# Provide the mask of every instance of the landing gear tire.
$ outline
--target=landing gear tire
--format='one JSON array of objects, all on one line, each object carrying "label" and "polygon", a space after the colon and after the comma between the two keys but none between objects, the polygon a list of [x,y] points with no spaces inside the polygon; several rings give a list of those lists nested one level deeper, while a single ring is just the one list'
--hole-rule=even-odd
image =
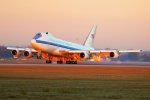
[{"label": "landing gear tire", "polygon": [[57,64],[63,64],[63,62],[64,61],[61,60],[57,61]]},{"label": "landing gear tire", "polygon": [[66,64],[77,64],[77,61],[66,61]]},{"label": "landing gear tire", "polygon": [[46,60],[46,64],[51,64],[53,62],[50,60]]}]

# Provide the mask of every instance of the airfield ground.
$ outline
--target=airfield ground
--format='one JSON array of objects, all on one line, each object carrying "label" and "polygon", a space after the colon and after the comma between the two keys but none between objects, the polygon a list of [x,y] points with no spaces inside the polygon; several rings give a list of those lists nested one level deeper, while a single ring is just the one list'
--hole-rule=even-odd
[{"label": "airfield ground", "polygon": [[0,67],[0,99],[4,100],[7,99],[7,100],[11,99],[16,100],[21,99],[28,100],[26,99],[37,100],[150,100],[150,66],[140,66],[110,65],[89,65],[91,66],[85,65],[56,65],[36,64],[1,64]]}]

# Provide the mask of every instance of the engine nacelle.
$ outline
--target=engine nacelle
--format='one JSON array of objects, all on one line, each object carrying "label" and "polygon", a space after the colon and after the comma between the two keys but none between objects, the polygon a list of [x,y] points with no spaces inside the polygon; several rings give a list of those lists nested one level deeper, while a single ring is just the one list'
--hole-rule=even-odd
[{"label": "engine nacelle", "polygon": [[117,51],[114,51],[110,52],[110,57],[113,58],[118,58],[119,56],[119,52]]},{"label": "engine nacelle", "polygon": [[19,50],[15,49],[17,50],[12,50],[12,54],[14,58],[18,58],[18,57],[20,54]]},{"label": "engine nacelle", "polygon": [[32,52],[30,51],[24,51],[24,56],[29,58],[32,57]]},{"label": "engine nacelle", "polygon": [[87,52],[84,52],[80,53],[80,58],[82,58],[86,59],[90,58],[90,54]]}]

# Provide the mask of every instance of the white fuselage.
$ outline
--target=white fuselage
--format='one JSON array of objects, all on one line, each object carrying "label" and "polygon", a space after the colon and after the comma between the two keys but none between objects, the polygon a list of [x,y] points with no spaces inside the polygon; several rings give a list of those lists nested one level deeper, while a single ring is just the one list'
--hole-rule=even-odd
[{"label": "white fuselage", "polygon": [[56,38],[49,33],[48,32],[44,33],[40,32],[42,33],[37,33],[33,39],[31,41],[32,47],[36,50],[41,52],[46,53],[53,55],[61,55],[61,52],[59,51],[66,50],[64,51],[71,50],[94,50],[94,48],[88,47],[78,44],[66,41]]}]

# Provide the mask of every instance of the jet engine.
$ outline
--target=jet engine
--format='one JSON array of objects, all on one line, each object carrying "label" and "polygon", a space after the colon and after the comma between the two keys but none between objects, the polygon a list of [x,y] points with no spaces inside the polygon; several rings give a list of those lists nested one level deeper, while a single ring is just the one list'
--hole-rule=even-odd
[{"label": "jet engine", "polygon": [[13,58],[18,58],[18,57],[20,54],[19,50],[15,49],[17,50],[12,50],[12,55],[15,57]]},{"label": "jet engine", "polygon": [[81,52],[80,54],[80,58],[82,58],[86,59],[90,58],[90,54],[87,52]]},{"label": "jet engine", "polygon": [[32,57],[32,52],[30,51],[24,51],[24,56],[29,58]]},{"label": "jet engine", "polygon": [[119,56],[119,52],[115,50],[115,51],[110,52],[110,57],[113,58],[118,58]]}]

